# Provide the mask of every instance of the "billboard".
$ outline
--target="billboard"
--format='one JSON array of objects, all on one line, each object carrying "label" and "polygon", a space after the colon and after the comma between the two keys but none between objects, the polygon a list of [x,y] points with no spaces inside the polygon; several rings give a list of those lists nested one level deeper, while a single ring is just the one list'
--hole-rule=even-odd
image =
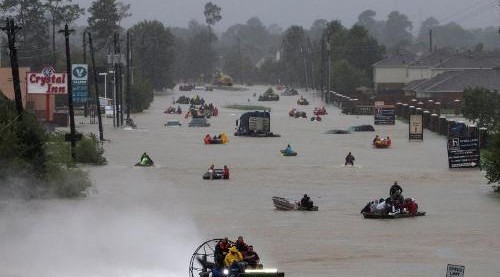
[{"label": "billboard", "polygon": [[88,91],[88,64],[72,64],[72,94],[74,103],[84,103],[89,100]]},{"label": "billboard", "polygon": [[379,106],[375,105],[374,108],[374,124],[377,125],[395,125],[395,115],[396,115],[395,111],[395,107],[392,105],[381,105]]},{"label": "billboard", "polygon": [[410,115],[409,120],[409,140],[423,140],[423,116],[421,115]]},{"label": "billboard", "polygon": [[27,94],[67,94],[67,73],[56,73],[54,67],[47,67],[43,68],[41,72],[26,72],[27,88]]},{"label": "billboard", "polygon": [[448,152],[448,156],[449,168],[472,168],[479,167],[480,163],[480,158],[479,139],[476,135],[476,137],[459,137],[449,138],[447,148]]}]

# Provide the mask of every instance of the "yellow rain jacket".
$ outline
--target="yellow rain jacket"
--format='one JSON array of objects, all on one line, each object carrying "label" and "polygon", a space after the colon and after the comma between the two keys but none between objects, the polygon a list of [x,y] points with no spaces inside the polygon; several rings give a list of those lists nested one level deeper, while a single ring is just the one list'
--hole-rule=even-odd
[{"label": "yellow rain jacket", "polygon": [[239,262],[243,261],[243,257],[241,253],[239,252],[235,246],[234,246],[230,248],[228,253],[225,257],[224,262],[225,266],[228,267],[232,265],[234,261]]}]

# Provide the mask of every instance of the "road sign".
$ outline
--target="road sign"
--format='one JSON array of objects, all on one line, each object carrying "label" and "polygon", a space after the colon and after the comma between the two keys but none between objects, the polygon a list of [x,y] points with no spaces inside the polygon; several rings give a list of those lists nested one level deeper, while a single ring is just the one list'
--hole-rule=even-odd
[{"label": "road sign", "polygon": [[465,267],[465,266],[460,265],[456,265],[448,264],[447,267],[447,272],[446,277],[464,277]]},{"label": "road sign", "polygon": [[422,115],[410,115],[409,120],[409,139],[412,140],[412,139],[419,140],[423,140],[423,132]]},{"label": "road sign", "polygon": [[88,64],[72,64],[72,87],[73,103],[85,103],[88,99]]}]

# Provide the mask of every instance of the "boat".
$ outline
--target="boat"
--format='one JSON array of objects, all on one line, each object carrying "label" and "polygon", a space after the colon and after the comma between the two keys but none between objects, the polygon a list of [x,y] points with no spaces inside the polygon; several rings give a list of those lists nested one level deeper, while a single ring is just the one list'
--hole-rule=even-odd
[{"label": "boat", "polygon": [[309,103],[307,99],[306,99],[302,96],[297,100],[297,104],[300,105],[309,105]]},{"label": "boat", "polygon": [[280,153],[284,156],[297,156],[297,152],[294,151],[288,152],[284,150],[280,150]]},{"label": "boat", "polygon": [[209,127],[210,125],[210,124],[206,119],[204,116],[202,117],[196,117],[192,118],[191,122],[188,123],[188,126],[191,127]]},{"label": "boat", "polygon": [[293,88],[287,88],[280,94],[283,96],[294,96],[299,94],[297,90]]},{"label": "boat", "polygon": [[305,111],[300,111],[295,108],[294,108],[289,111],[289,115],[290,117],[299,118],[307,118],[307,115]]},{"label": "boat", "polygon": [[228,139],[229,141],[227,134],[223,132],[224,133],[219,134],[216,138],[213,137],[208,134],[204,137],[204,143],[207,144],[224,144],[228,143]]},{"label": "boat", "polygon": [[316,107],[314,109],[313,114],[316,115],[324,115],[328,114],[325,107],[324,106],[320,108]]},{"label": "boat", "polygon": [[273,89],[272,88],[268,88],[265,93],[259,96],[258,101],[278,101],[279,99],[279,95],[274,93]]},{"label": "boat", "polygon": [[420,216],[425,216],[426,214],[426,212],[416,212],[415,214],[405,213],[398,213],[394,214],[390,213],[389,214],[379,213],[363,212],[363,217],[369,219],[391,219],[404,218]]},{"label": "boat", "polygon": [[[223,179],[223,169],[214,169],[214,174],[213,179]],[[210,174],[207,170],[202,176],[203,179],[206,180],[210,180]]]},{"label": "boat", "polygon": [[374,142],[373,141],[373,146],[376,148],[389,148],[391,145],[391,140],[381,139],[383,140],[378,140]]},{"label": "boat", "polygon": [[221,241],[226,241],[227,245],[231,246],[236,243],[226,238],[216,238],[206,241],[198,246],[192,255],[189,264],[189,277],[229,276],[250,277],[284,277],[285,273],[281,272],[274,268],[265,268],[263,264],[259,262],[257,265],[249,265],[248,263],[242,264],[236,264],[238,268],[232,267],[223,267],[219,265],[224,264],[224,259],[225,255],[221,255],[220,249],[218,246]]},{"label": "boat", "polygon": [[285,198],[281,197],[273,196],[272,199],[274,206],[279,210],[289,210],[310,211],[318,211],[318,206],[314,206],[310,208],[301,206],[298,202],[292,202]]}]

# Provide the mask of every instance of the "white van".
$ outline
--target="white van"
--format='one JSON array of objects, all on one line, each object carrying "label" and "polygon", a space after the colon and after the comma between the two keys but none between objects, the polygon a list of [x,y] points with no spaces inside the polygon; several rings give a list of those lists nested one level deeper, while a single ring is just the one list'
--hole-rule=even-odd
[{"label": "white van", "polygon": [[108,118],[113,118],[114,116],[113,110],[113,106],[108,105],[106,106],[105,107],[105,117]]}]

